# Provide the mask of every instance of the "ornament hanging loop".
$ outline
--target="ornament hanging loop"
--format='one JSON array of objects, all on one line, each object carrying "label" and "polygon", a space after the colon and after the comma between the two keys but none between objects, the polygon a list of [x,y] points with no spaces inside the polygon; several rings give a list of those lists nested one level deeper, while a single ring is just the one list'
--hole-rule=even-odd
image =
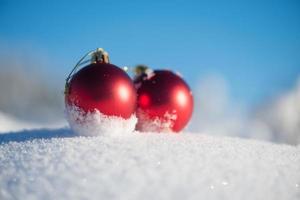
[{"label": "ornament hanging loop", "polygon": [[[83,56],[77,63],[70,73],[66,79],[65,90],[64,94],[68,94],[70,81],[75,73],[77,72],[79,67],[85,64],[90,63],[99,63],[97,62],[104,63],[110,63],[109,60],[109,56],[107,52],[102,48],[97,48],[97,49],[90,51]],[[88,60],[87,57],[90,57]]]}]

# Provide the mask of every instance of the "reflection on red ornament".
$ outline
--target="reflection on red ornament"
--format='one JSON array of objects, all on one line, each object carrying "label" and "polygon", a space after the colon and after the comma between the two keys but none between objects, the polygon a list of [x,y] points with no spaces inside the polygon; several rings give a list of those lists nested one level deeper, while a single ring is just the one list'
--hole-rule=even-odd
[{"label": "reflection on red ornament", "polygon": [[149,106],[150,102],[150,97],[146,94],[141,94],[139,98],[138,103],[140,107],[145,108],[148,106]]}]

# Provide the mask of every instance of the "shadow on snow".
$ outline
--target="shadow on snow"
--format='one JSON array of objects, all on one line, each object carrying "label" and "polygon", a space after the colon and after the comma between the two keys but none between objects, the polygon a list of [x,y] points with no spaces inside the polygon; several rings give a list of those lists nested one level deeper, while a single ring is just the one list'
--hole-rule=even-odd
[{"label": "shadow on snow", "polygon": [[64,138],[77,136],[73,133],[73,131],[68,128],[63,128],[61,129],[43,129],[31,130],[27,130],[16,132],[15,132],[0,134],[0,144],[11,142],[20,142],[37,139],[43,139],[60,138]]}]

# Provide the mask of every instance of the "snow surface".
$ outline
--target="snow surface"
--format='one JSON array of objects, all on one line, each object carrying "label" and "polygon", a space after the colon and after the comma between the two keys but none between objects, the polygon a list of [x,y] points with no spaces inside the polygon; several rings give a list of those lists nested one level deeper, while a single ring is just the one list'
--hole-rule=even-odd
[{"label": "snow surface", "polygon": [[94,137],[88,137],[76,136],[70,129],[24,131],[16,133],[0,134],[0,199],[119,199],[252,199],[284,199],[300,199],[300,146],[281,145],[251,140],[186,133],[178,134],[162,134],[133,132],[115,135],[102,135]]}]

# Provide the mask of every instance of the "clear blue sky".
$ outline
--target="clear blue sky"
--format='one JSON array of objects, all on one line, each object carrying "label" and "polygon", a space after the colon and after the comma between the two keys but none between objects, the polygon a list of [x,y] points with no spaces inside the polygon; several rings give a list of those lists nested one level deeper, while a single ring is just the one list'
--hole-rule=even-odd
[{"label": "clear blue sky", "polygon": [[46,56],[51,62],[51,66],[48,70],[57,77],[57,82],[62,82],[65,77],[75,63],[86,51],[99,47],[104,47],[110,54],[112,63],[121,66],[143,63],[158,68],[169,68],[181,72],[193,89],[198,79],[208,74],[220,74],[228,80],[234,97],[246,103],[254,104],[269,96],[285,90],[293,85],[300,74],[300,2],[296,0],[252,1],[198,1],[176,0],[164,1],[160,0],[146,1],[117,1],[111,0],[101,1],[24,1],[0,0],[0,43],[4,49],[9,47],[28,49]]}]

